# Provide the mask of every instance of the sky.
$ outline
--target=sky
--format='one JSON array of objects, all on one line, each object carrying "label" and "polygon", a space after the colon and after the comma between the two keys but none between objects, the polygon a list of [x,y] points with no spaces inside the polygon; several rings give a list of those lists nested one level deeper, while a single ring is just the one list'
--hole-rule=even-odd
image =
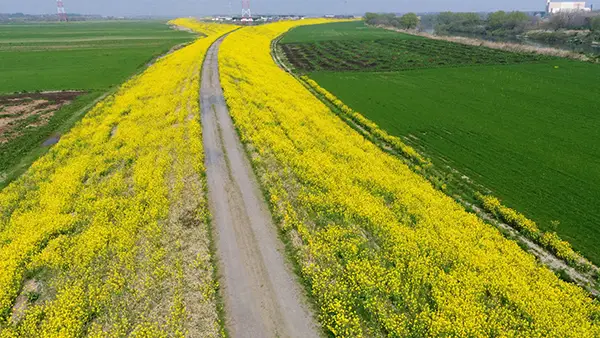
[{"label": "sky", "polygon": [[[375,12],[421,12],[458,11],[485,12],[503,10],[542,11],[545,7],[545,0],[505,0],[501,1],[483,0],[295,0],[251,0],[251,8],[253,13],[266,14],[302,14],[306,15],[325,14],[362,14],[368,11]],[[238,14],[241,10],[241,0],[67,0],[63,0],[64,6],[68,13],[92,14],[119,16],[147,15],[158,16],[200,16],[216,14]],[[13,13],[20,12],[30,14],[48,14],[56,12],[56,0],[0,0],[0,13]],[[595,7],[600,8],[600,0],[596,0]]]}]

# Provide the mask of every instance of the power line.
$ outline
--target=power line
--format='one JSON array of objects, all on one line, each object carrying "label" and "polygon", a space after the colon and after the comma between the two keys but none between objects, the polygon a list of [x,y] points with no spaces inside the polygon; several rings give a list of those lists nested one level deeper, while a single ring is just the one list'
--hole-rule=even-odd
[{"label": "power line", "polygon": [[242,22],[253,22],[252,15],[250,7],[250,0],[242,0]]},{"label": "power line", "polygon": [[67,15],[65,11],[64,5],[62,0],[57,0],[57,13],[59,21],[59,22],[63,22],[61,21],[67,22],[68,20]]}]

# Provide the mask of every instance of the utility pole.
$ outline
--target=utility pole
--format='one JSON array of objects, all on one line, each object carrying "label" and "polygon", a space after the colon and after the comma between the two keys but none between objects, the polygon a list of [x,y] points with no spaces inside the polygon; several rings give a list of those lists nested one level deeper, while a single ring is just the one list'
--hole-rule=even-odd
[{"label": "utility pole", "polygon": [[242,0],[242,22],[253,22],[252,15],[250,7],[250,0]]},{"label": "utility pole", "polygon": [[59,21],[60,22],[64,21],[65,22],[69,21],[68,20],[64,7],[63,1],[61,0],[57,0],[57,13]]}]

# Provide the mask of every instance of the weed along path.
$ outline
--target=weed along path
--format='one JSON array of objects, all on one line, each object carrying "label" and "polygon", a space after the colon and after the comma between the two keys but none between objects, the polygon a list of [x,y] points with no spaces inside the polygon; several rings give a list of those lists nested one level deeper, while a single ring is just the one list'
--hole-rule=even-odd
[{"label": "weed along path", "polygon": [[219,259],[220,279],[226,314],[226,325],[232,337],[317,337],[319,332],[314,320],[303,298],[302,290],[284,259],[284,248],[277,235],[277,231],[236,131],[227,108],[220,83],[218,64],[218,53],[223,37],[211,47],[204,62],[200,94],[201,100],[203,133],[210,204],[216,236],[217,255]]}]

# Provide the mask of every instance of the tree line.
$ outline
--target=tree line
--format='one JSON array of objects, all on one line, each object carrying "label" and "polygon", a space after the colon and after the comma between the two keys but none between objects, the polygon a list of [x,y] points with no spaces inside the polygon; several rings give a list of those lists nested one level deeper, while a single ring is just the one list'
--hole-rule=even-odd
[{"label": "tree line", "polygon": [[498,11],[489,14],[479,13],[467,13],[445,12],[434,15],[424,15],[420,17],[414,13],[410,13],[399,16],[389,13],[381,14],[368,12],[365,16],[365,20],[368,24],[390,26],[403,29],[434,28],[437,33],[460,33],[499,36],[512,36],[522,34],[528,31],[537,29],[550,30],[589,30],[600,33],[600,15],[596,12],[575,12],[554,14],[548,19],[544,20],[537,16],[532,16],[526,13],[517,11],[510,12]]},{"label": "tree line", "polygon": [[575,30],[590,30],[596,32],[600,32],[600,14],[597,12],[566,12],[552,15],[546,24],[546,29],[558,30],[562,29]]},{"label": "tree line", "polygon": [[420,18],[414,13],[408,13],[401,16],[391,13],[377,14],[379,13],[366,13],[364,18],[366,23],[369,24],[379,26],[389,26],[404,29],[417,29],[420,24]]},{"label": "tree line", "polygon": [[516,11],[512,12],[497,11],[487,15],[483,15],[474,13],[459,13],[445,12],[438,15],[436,19],[436,31],[443,32],[454,32],[475,33],[489,35],[504,36],[521,34],[527,31],[537,29],[558,31],[559,30],[583,30],[600,31],[600,17],[598,13],[590,12],[569,12],[554,14],[544,21],[541,17],[535,16],[531,16],[525,13]]},{"label": "tree line", "polygon": [[435,20],[436,24],[435,26],[436,32],[445,33],[463,33],[502,36],[515,35],[523,33],[528,26],[532,25],[535,19],[523,12],[511,12],[497,11],[487,15],[475,13],[462,13],[444,12],[439,14]]}]

